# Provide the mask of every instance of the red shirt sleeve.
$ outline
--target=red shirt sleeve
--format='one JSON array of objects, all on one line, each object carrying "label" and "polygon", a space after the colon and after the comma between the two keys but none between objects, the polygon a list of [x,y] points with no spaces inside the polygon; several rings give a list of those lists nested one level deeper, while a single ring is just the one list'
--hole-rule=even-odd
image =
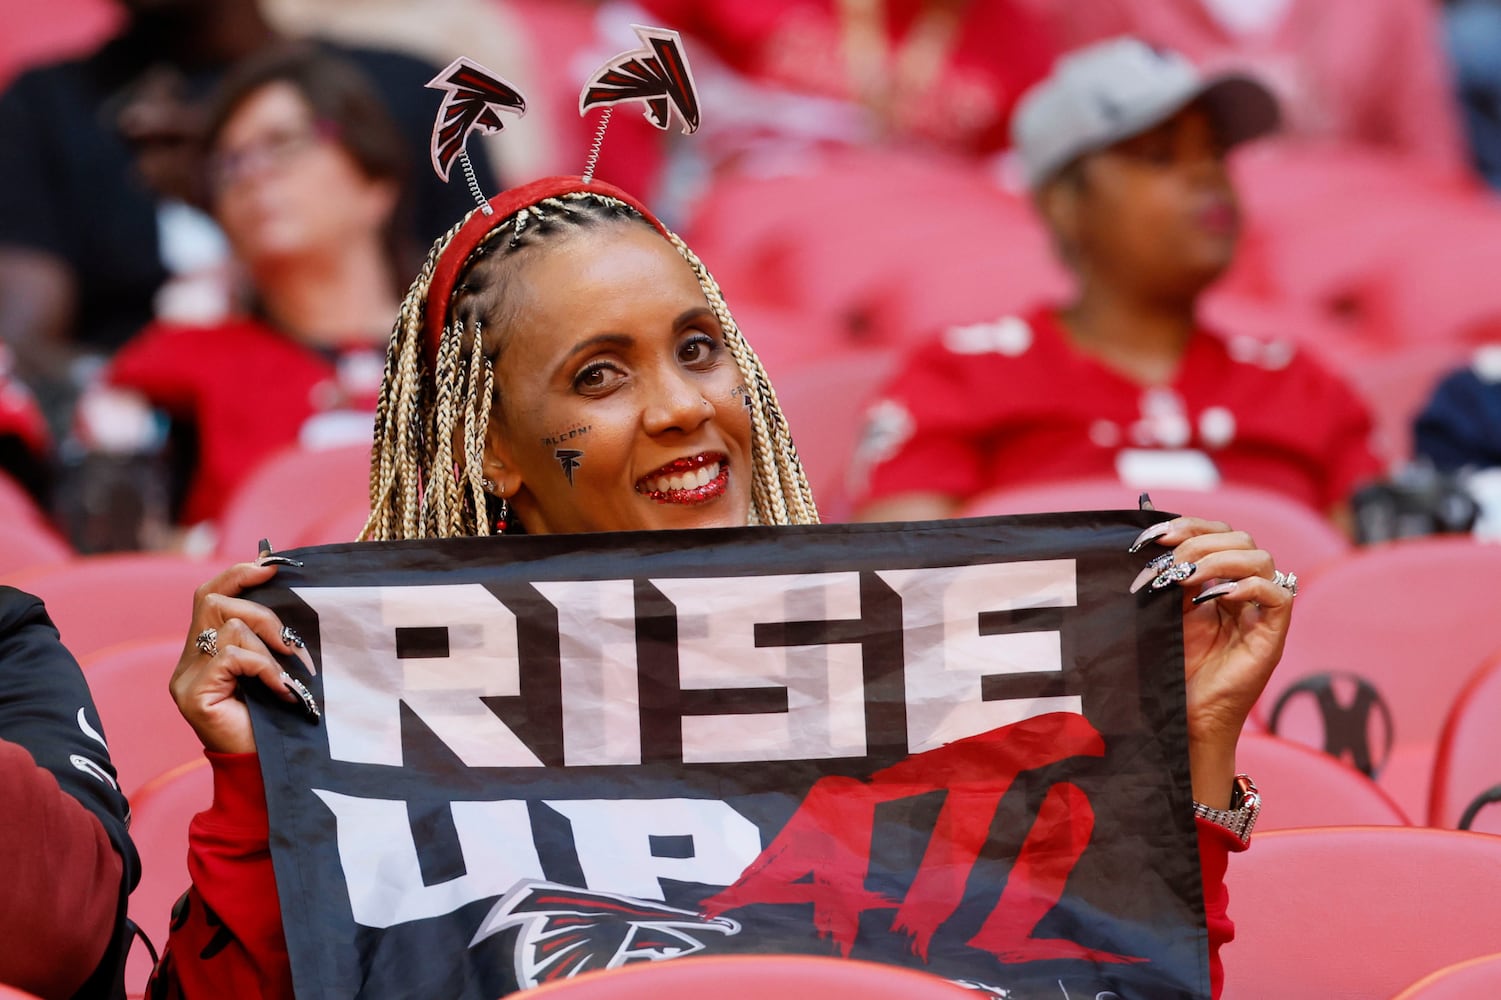
[{"label": "red shirt sleeve", "polygon": [[109,384],[138,391],[155,405],[170,412],[181,414],[191,410],[201,386],[204,367],[203,350],[206,340],[201,329],[163,324],[151,324],[128,342],[116,353],[107,370],[105,378]]},{"label": "red shirt sleeve", "polygon": [[1228,914],[1229,894],[1224,880],[1230,853],[1247,849],[1237,837],[1225,828],[1202,819],[1196,819],[1197,826],[1207,929],[1212,996],[1217,1000],[1223,994],[1224,970],[1219,949],[1234,939],[1234,925]]},{"label": "red shirt sleeve", "polygon": [[0,982],[21,987],[44,998],[68,997],[80,988],[99,964],[112,937],[119,901],[123,864],[99,819],[61,788],[51,772],[38,766],[27,749],[0,739],[0,859],[6,882],[0,905]]},{"label": "red shirt sleeve", "polygon": [[185,898],[175,910],[166,950],[146,994],[154,997],[230,999],[293,998],[292,980],[270,851],[265,791],[257,755],[205,752],[213,768],[214,800],[210,808],[194,817],[189,829],[189,871],[192,883]]}]

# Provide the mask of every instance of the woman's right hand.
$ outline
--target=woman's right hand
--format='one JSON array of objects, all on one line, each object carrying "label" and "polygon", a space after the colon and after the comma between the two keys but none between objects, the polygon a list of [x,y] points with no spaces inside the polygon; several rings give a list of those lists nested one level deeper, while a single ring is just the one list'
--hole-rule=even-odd
[{"label": "woman's right hand", "polygon": [[[172,698],[207,750],[228,753],[255,752],[255,742],[247,706],[237,695],[240,677],[255,677],[283,699],[295,703],[299,699],[287,683],[287,678],[271,649],[299,656],[311,672],[314,668],[305,648],[285,640],[281,621],[267,608],[237,596],[245,590],[263,584],[275,574],[278,566],[244,562],[231,567],[198,588],[194,595],[193,615],[182,655],[169,684]],[[207,630],[214,630],[213,655],[200,649],[197,638]]]}]

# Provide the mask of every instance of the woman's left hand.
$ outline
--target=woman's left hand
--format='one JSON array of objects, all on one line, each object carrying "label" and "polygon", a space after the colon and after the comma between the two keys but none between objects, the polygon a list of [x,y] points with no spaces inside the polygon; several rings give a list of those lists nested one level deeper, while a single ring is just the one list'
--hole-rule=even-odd
[{"label": "woman's left hand", "polygon": [[1214,808],[1227,808],[1235,770],[1235,750],[1243,725],[1282,654],[1291,617],[1293,591],[1275,582],[1273,556],[1257,547],[1250,536],[1223,523],[1182,516],[1147,529],[1145,554],[1150,556],[1154,544],[1170,550],[1170,558],[1140,575],[1132,589],[1174,586],[1182,589],[1185,666],[1190,757],[1195,799]]}]

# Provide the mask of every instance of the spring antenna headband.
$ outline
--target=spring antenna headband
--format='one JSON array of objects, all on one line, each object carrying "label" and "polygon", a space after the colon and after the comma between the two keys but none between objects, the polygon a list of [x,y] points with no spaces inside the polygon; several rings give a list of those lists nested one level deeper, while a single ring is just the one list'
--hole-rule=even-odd
[{"label": "spring antenna headband", "polygon": [[691,134],[699,128],[700,114],[696,88],[679,33],[670,29],[633,25],[633,29],[643,43],[643,47],[622,53],[609,60],[590,77],[580,94],[579,113],[585,117],[591,107],[603,108],[581,180],[587,184],[592,182],[603,141],[615,104],[640,101],[645,104],[644,117],[660,130],[669,130],[674,114],[682,125],[682,134]]},{"label": "spring antenna headband", "polygon": [[457,160],[464,172],[470,192],[485,215],[491,215],[494,211],[482,191],[466,149],[470,135],[477,131],[488,135],[499,132],[504,128],[503,113],[521,117],[526,113],[526,103],[520,92],[508,81],[461,55],[425,86],[446,92],[434,123],[430,147],[432,165],[441,179],[448,181],[453,163]]}]

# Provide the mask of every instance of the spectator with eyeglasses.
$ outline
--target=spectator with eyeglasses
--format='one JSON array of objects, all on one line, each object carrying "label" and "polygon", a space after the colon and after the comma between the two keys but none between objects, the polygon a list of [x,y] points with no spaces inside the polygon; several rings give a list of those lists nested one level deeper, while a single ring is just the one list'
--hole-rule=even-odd
[{"label": "spectator with eyeglasses", "polygon": [[246,475],[262,460],[287,445],[319,447],[369,441],[390,326],[399,306],[398,271],[406,266],[405,233],[396,216],[407,171],[407,145],[365,78],[354,66],[315,47],[295,46],[262,54],[241,66],[226,82],[209,120],[206,180],[211,207],[249,281],[245,309],[220,322],[206,324],[154,323],[119,351],[105,372],[105,387],[84,397],[76,423],[84,438],[103,451],[113,449],[121,427],[151,425],[140,413],[148,405],[191,433],[173,438],[195,442],[187,464],[193,469],[178,519],[183,525],[211,522]]}]

